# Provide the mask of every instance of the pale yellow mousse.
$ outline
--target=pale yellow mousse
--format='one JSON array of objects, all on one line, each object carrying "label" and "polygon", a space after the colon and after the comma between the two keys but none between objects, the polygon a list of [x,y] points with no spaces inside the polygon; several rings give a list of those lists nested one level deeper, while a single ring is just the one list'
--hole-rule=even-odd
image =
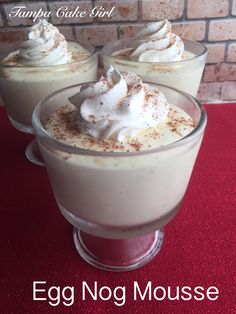
[{"label": "pale yellow mousse", "polygon": [[166,145],[173,143],[186,136],[194,129],[194,122],[188,114],[176,106],[171,105],[165,122],[162,123],[155,128],[150,128],[139,133],[137,137],[131,139],[121,143],[114,140],[97,140],[88,135],[81,133],[75,123],[76,109],[72,104],[66,104],[57,111],[52,114],[48,119],[45,125],[46,131],[54,138],[69,145],[90,150],[112,152],[123,152],[142,151],[160,147]]}]

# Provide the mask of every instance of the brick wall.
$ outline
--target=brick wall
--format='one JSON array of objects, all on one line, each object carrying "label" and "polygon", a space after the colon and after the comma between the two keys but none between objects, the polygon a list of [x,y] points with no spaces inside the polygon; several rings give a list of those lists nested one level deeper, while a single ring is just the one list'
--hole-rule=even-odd
[{"label": "brick wall", "polygon": [[[24,37],[25,26],[32,24],[32,19],[26,18],[13,18],[8,16],[12,7],[18,4],[25,4],[28,10],[39,10],[40,8],[51,11],[50,21],[59,27],[60,31],[69,39],[79,39],[89,41],[99,48],[108,42],[121,38],[132,37],[138,29],[148,22],[166,18],[172,21],[173,28],[174,32],[187,39],[192,39],[204,42],[207,46],[209,50],[208,59],[199,93],[199,98],[203,100],[212,101],[220,100],[225,101],[232,100],[236,100],[236,0],[121,0],[95,0],[65,1],[4,1],[0,0],[0,41],[9,41],[9,37],[3,32],[7,29],[12,31],[11,38],[18,39]],[[55,13],[57,8],[64,5],[68,6],[71,12],[79,5],[80,11],[90,11],[96,6],[101,6],[105,9],[108,10],[115,6],[112,17],[93,18],[88,16],[77,18],[79,17],[65,18],[57,17]]]}]

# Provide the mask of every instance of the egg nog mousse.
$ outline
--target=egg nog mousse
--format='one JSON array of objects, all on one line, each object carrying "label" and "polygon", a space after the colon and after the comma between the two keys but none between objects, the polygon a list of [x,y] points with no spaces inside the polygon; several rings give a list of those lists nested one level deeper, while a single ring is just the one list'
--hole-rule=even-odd
[{"label": "egg nog mousse", "polygon": [[[145,83],[134,73],[122,73],[110,66],[105,78],[103,77],[96,83],[92,83],[62,91],[50,98],[38,108],[34,114],[33,122],[39,114],[43,115],[42,127],[43,133],[38,132],[38,124],[34,121],[38,142],[49,174],[56,199],[61,210],[66,217],[76,225],[76,217],[94,224],[112,227],[120,227],[122,231],[127,227],[149,224],[163,218],[162,223],[166,222],[179,205],[186,189],[200,144],[203,131],[191,141],[187,139],[199,122],[196,113],[193,117],[174,103],[169,103],[162,92],[154,85]],[[173,91],[175,96],[170,100],[175,100],[177,91]],[[187,102],[183,95],[182,105]],[[134,232],[142,232],[141,227]],[[43,114],[46,109],[48,114]]]},{"label": "egg nog mousse", "polygon": [[131,39],[118,40],[105,46],[103,50],[103,56],[105,69],[111,64],[123,72],[131,71],[137,73],[145,81],[163,84],[183,90],[194,96],[196,95],[200,82],[205,63],[207,52],[206,47],[199,43],[193,41],[182,39],[174,33],[172,31],[171,23],[167,20],[149,23],[136,34],[135,38]]},{"label": "egg nog mousse", "polygon": [[151,260],[160,250],[163,240],[163,232],[161,228],[169,222],[176,214],[187,187],[203,135],[206,124],[206,115],[196,99],[189,95],[166,86],[143,82],[136,73],[121,73],[111,66],[104,77],[97,82],[75,85],[56,91],[42,100],[33,113],[33,124],[40,150],[43,156],[57,203],[64,217],[74,225],[74,243],[79,254],[89,263],[96,267],[107,270],[124,271],[140,267]]},{"label": "egg nog mousse", "polygon": [[172,143],[185,136],[191,132],[195,126],[194,122],[188,114],[176,106],[168,104],[164,94],[158,90],[155,86],[151,86],[142,82],[139,76],[133,73],[126,73],[122,74],[117,70],[111,66],[106,75],[106,78],[102,77],[96,84],[83,85],[80,92],[68,99],[70,103],[63,106],[53,114],[49,118],[45,127],[48,133],[56,139],[72,146],[91,150],[109,152],[130,152],[141,151],[155,148]]},{"label": "egg nog mousse", "polygon": [[96,79],[97,65],[97,55],[95,50],[91,45],[82,43],[72,42],[67,42],[65,38],[56,27],[43,19],[39,21],[29,29],[28,35],[28,39],[17,45],[11,47],[11,51],[3,59],[0,64],[0,90],[6,110],[13,125],[17,128],[25,132],[32,132],[31,120],[33,111],[40,99],[57,89],[73,84],[90,81]]}]

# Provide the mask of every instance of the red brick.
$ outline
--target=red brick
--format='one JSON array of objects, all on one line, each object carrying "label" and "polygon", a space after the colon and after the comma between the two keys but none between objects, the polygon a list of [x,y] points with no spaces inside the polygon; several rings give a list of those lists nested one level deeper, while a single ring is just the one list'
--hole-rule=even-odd
[{"label": "red brick", "polygon": [[209,27],[209,40],[212,41],[216,41],[231,40],[236,39],[236,19],[226,19],[222,20],[219,20],[211,21]]},{"label": "red brick", "polygon": [[105,72],[104,67],[98,67],[97,74],[97,76],[98,80],[101,76],[105,76]]},{"label": "red brick", "polygon": [[106,11],[110,11],[114,6],[115,8],[110,18],[106,16],[97,18],[97,21],[107,22],[122,21],[136,21],[138,18],[138,0],[117,0],[113,1],[101,0],[97,0],[94,5],[100,7],[104,8]]},{"label": "red brick", "polygon": [[104,67],[102,55],[102,48],[104,47],[97,47],[98,57],[98,65],[99,73],[98,71],[97,76],[100,77],[102,75],[104,74],[101,74],[105,72]]},{"label": "red brick", "polygon": [[206,22],[204,21],[196,21],[192,22],[172,23],[172,28],[173,32],[177,34],[181,37],[187,39],[199,41],[204,39],[205,38]]},{"label": "red brick", "polygon": [[167,1],[159,0],[142,0],[142,19],[145,20],[150,20],[169,19],[173,20],[181,18],[183,16],[184,6],[184,0],[165,0]]},{"label": "red brick", "polygon": [[[90,14],[92,10],[92,2],[90,1],[62,1],[64,2],[58,1],[51,1],[51,2],[49,6],[51,13],[52,18],[51,19],[52,23],[56,25],[58,24],[85,23],[92,23],[93,19],[90,15]],[[64,13],[61,12],[74,12],[78,6],[79,8],[79,12],[87,12],[85,13],[87,14],[82,17],[78,16],[70,17],[56,16]],[[57,11],[61,8],[62,8],[61,11]],[[68,8],[66,11],[66,7]]]},{"label": "red brick", "polygon": [[212,83],[201,83],[198,91],[197,98],[201,100],[202,101],[212,101],[219,100],[221,96],[221,91],[222,83],[216,82]]},{"label": "red brick", "polygon": [[219,80],[222,81],[236,81],[236,64],[224,63],[222,63],[220,67]]},{"label": "red brick", "polygon": [[7,4],[3,5],[4,10],[7,17],[7,21],[9,26],[31,25],[33,24],[33,17],[21,17],[15,16],[17,17],[10,16],[12,8],[16,6],[17,5],[25,6],[25,9],[21,9],[24,11],[31,11],[38,12],[41,8],[45,13],[47,10],[46,3],[44,2],[38,1],[37,3],[33,2],[23,2],[11,4]]},{"label": "red brick", "polygon": [[188,13],[187,11],[188,18],[196,18],[215,17],[224,17],[228,15],[228,13],[229,1],[225,0],[188,0]]},{"label": "red brick", "polygon": [[58,26],[58,28],[61,34],[62,33],[64,35],[67,40],[75,40],[73,32],[73,30],[72,26]]},{"label": "red brick", "polygon": [[221,99],[224,100],[236,100],[236,82],[223,82],[222,84],[221,95]]},{"label": "red brick", "polygon": [[216,64],[214,65],[206,65],[204,70],[203,79],[204,82],[212,82],[219,81],[220,71],[220,64]]},{"label": "red brick", "polygon": [[[204,21],[198,22],[193,21],[195,22],[174,23],[172,23],[172,31],[182,37],[186,39],[199,40],[203,40],[205,36],[205,23]],[[118,29],[119,37],[122,38],[130,38],[134,37],[137,32],[143,27],[145,26],[145,23],[138,23],[140,24],[135,24],[121,25]]]},{"label": "red brick", "polygon": [[17,28],[11,29],[12,28],[8,28],[6,29],[1,29],[0,32],[0,39],[1,45],[10,45],[13,43],[14,43],[25,40],[26,36],[26,29],[21,29]]},{"label": "red brick", "polygon": [[232,15],[234,15],[235,17],[236,13],[236,0],[233,0],[232,9]]},{"label": "red brick", "polygon": [[229,44],[227,51],[227,56],[226,61],[229,62],[236,62],[236,43],[231,43],[233,44]]},{"label": "red brick", "polygon": [[214,63],[223,62],[224,60],[225,48],[225,44],[220,44],[216,43],[218,44],[206,44],[206,46],[208,50],[207,63]]},{"label": "red brick", "polygon": [[19,44],[26,39],[26,33],[25,29],[21,29],[15,28],[13,29],[7,28],[3,29],[0,29],[0,33],[1,51],[1,57],[7,56],[10,53],[8,52],[12,52],[13,46],[14,45]]},{"label": "red brick", "polygon": [[117,39],[117,27],[114,25],[110,25],[104,24],[106,25],[90,25],[86,27],[78,26],[76,28],[76,35],[77,39],[87,41],[94,45],[95,46],[103,46],[109,42]]},{"label": "red brick", "polygon": [[0,16],[0,26],[1,28],[4,24],[1,14]]},{"label": "red brick", "polygon": [[134,37],[139,30],[144,27],[145,24],[130,24],[128,25],[122,25],[118,27],[118,34],[120,39],[130,38],[134,38]]}]

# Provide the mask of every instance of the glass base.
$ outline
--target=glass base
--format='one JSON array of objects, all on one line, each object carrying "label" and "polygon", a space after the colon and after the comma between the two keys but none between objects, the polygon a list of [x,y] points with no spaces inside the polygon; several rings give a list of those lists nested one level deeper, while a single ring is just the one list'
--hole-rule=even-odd
[{"label": "glass base", "polygon": [[130,271],[141,267],[152,260],[160,250],[163,244],[164,234],[162,229],[144,236],[127,239],[110,239],[97,237],[84,232],[74,227],[73,237],[76,248],[81,257],[88,263],[97,268],[110,271]]},{"label": "glass base", "polygon": [[13,119],[9,116],[8,116],[11,123],[16,129],[22,132],[30,134],[34,134],[34,131],[32,125],[27,125],[19,122]]},{"label": "glass base", "polygon": [[44,168],[44,164],[38,145],[36,139],[35,139],[31,141],[26,148],[25,154],[28,160],[33,163],[39,166],[43,166]]}]

